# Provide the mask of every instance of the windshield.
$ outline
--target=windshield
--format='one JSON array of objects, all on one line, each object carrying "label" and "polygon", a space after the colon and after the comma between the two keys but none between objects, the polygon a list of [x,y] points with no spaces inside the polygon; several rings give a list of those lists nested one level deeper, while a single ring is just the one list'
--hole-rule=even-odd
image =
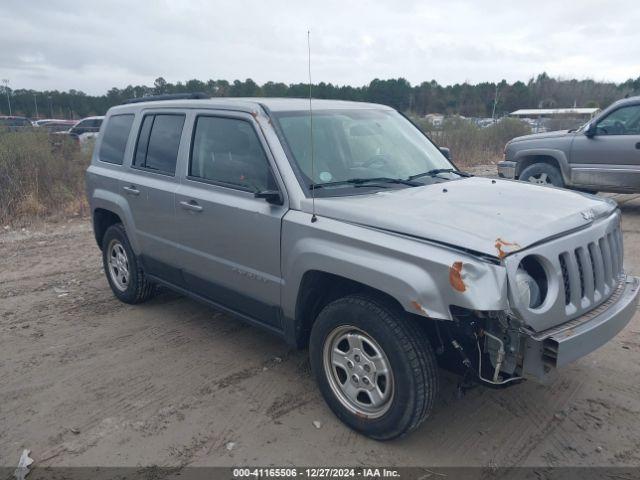
[{"label": "windshield", "polygon": [[[311,164],[310,116],[308,111],[280,112],[275,115],[285,141],[307,187],[320,188],[352,186],[354,181],[362,186],[391,179],[405,179],[436,170],[446,170],[454,168],[436,146],[432,143],[410,122],[395,110],[354,109],[350,110],[313,110],[313,142],[314,168]],[[408,183],[396,183],[400,187]]]}]

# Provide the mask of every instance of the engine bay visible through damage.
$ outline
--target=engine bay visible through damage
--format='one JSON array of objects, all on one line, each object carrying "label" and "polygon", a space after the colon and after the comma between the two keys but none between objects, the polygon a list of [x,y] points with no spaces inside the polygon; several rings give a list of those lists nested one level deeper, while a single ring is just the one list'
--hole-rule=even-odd
[{"label": "engine bay visible through damage", "polygon": [[527,337],[531,334],[526,332],[522,323],[502,312],[480,312],[458,307],[451,308],[454,321],[441,321],[429,322],[428,331],[441,367],[462,376],[458,388],[460,393],[478,385],[494,388],[502,388],[520,383],[525,380],[523,373],[524,354]]}]

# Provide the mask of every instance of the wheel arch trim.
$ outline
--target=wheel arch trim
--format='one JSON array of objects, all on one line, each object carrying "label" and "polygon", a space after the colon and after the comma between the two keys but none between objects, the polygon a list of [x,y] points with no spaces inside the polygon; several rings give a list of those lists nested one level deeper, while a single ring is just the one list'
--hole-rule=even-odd
[{"label": "wheel arch trim", "polygon": [[543,149],[538,148],[534,149],[527,149],[517,152],[514,158],[516,162],[516,170],[515,174],[517,178],[522,171],[530,165],[539,162],[526,163],[529,158],[546,157],[551,159],[557,163],[565,185],[569,185],[571,182],[571,171],[569,162],[564,152],[556,149]]},{"label": "wheel arch trim", "polygon": [[125,199],[120,195],[104,189],[94,189],[91,200],[91,206],[92,216],[97,209],[102,209],[111,212],[120,218],[126,231],[129,232],[127,236],[132,249],[136,255],[140,255],[140,248],[135,235],[135,224],[131,212]]}]

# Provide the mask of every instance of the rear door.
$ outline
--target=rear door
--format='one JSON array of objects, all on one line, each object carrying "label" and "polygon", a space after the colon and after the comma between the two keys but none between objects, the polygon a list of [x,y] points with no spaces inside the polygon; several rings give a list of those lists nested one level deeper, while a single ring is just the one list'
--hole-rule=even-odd
[{"label": "rear door", "polygon": [[[180,260],[186,285],[190,290],[219,304],[276,329],[281,329],[279,313],[281,279],[280,260],[280,239],[281,221],[286,209],[286,194],[281,181],[274,173],[273,162],[266,143],[250,114],[227,112],[213,113],[208,111],[196,113],[191,134],[192,144],[188,159],[181,173],[184,177],[175,195],[176,231],[179,238]],[[255,191],[280,190],[284,205],[276,205],[254,197]]]},{"label": "rear door", "polygon": [[633,191],[640,191],[640,104],[624,106],[613,111],[604,118],[598,121],[596,135],[591,138],[579,133],[574,139],[571,152],[572,176],[574,183],[585,186],[603,187],[609,189],[622,191],[626,190]]},{"label": "rear door", "polygon": [[181,284],[176,251],[176,238],[174,203],[174,196],[179,184],[176,174],[177,159],[182,148],[187,148],[187,140],[183,141],[183,130],[186,116],[184,112],[177,110],[145,111],[138,123],[138,134],[131,164],[122,182],[122,191],[128,202],[135,226],[135,232],[141,252],[141,258],[146,272],[177,284]]}]

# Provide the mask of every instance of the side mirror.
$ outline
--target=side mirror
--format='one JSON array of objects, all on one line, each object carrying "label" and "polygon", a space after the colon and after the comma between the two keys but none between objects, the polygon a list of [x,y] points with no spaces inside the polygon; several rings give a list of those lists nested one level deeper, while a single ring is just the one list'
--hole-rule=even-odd
[{"label": "side mirror", "polygon": [[449,148],[445,147],[440,147],[439,149],[444,156],[449,160],[451,160],[451,153]]},{"label": "side mirror", "polygon": [[585,130],[585,135],[589,138],[591,138],[595,136],[597,132],[597,126],[596,122],[593,122],[589,124]]},{"label": "side mirror", "polygon": [[265,190],[263,191],[255,192],[253,197],[266,200],[268,203],[276,205],[283,205],[283,198],[278,190]]}]

